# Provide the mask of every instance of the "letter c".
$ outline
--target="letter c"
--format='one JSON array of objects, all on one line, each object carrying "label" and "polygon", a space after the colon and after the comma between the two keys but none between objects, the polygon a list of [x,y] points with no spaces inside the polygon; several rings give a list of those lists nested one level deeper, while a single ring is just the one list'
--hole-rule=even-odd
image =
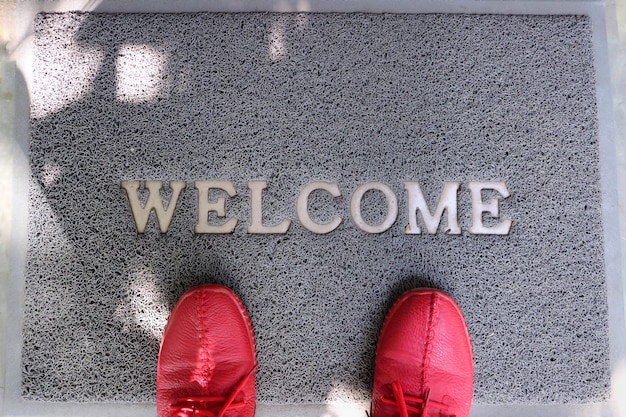
[{"label": "letter c", "polygon": [[300,223],[307,229],[312,232],[319,234],[326,234],[336,229],[342,221],[342,218],[338,216],[333,217],[329,222],[322,224],[314,222],[311,218],[308,211],[308,200],[311,193],[316,190],[323,190],[328,192],[334,197],[342,196],[337,184],[338,183],[332,183],[319,181],[315,181],[304,186],[298,195],[296,205],[296,213]]}]

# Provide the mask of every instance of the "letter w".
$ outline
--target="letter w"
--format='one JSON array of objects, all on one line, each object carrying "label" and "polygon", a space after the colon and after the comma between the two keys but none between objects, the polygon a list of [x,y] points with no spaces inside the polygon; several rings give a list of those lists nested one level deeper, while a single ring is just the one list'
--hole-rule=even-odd
[{"label": "letter w", "polygon": [[173,191],[166,208],[164,208],[160,193],[162,186],[162,181],[146,180],[144,187],[148,189],[149,193],[145,206],[141,205],[137,191],[140,185],[140,181],[127,180],[120,183],[120,187],[125,190],[129,201],[136,227],[138,233],[144,233],[151,212],[154,208],[161,233],[167,233],[180,193],[186,186],[185,182],[181,181],[169,181],[169,188]]}]

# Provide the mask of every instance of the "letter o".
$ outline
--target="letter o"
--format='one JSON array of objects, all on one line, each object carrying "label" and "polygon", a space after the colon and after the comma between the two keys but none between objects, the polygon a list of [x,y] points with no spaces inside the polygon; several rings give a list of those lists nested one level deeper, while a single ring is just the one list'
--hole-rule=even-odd
[{"label": "letter o", "polygon": [[[383,183],[379,182],[368,182],[358,187],[352,195],[350,205],[350,210],[353,223],[361,230],[368,233],[382,233],[389,229],[396,221],[398,213],[397,197],[390,187]],[[361,213],[361,204],[364,194],[371,190],[377,190],[383,193],[387,202],[387,214],[383,222],[377,225],[370,225],[363,220]]]}]

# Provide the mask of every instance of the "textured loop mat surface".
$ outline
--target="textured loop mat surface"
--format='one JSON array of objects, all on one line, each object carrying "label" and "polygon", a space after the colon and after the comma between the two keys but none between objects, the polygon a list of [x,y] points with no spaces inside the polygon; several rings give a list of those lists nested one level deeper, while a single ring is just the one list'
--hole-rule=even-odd
[{"label": "textured loop mat surface", "polygon": [[[298,14],[39,14],[35,22],[34,88],[32,92],[31,178],[23,357],[23,395],[29,399],[56,401],[154,401],[156,362],[160,337],[170,307],[185,290],[202,282],[220,282],[235,290],[250,312],[258,347],[258,401],[267,403],[320,402],[333,400],[368,401],[376,337],[387,308],[405,289],[429,285],[448,291],[464,310],[475,355],[475,401],[479,403],[570,403],[606,400],[609,378],[606,294],[594,70],[590,19],[579,16]],[[167,233],[161,233],[153,213],[143,234],[137,234],[127,195],[119,183],[128,180],[184,181]],[[355,226],[349,207],[356,187],[371,181],[385,183],[397,198],[398,218],[384,233],[367,233]],[[437,234],[428,234],[419,216],[422,234],[405,233],[409,220],[406,182],[418,182],[433,213],[445,182],[457,182],[458,234],[446,234],[448,215],[444,211]],[[238,219],[233,234],[194,234],[199,208],[195,180],[232,181],[236,196],[213,190],[208,200],[225,199],[225,217],[209,214],[208,225]],[[482,213],[486,228],[511,220],[509,235],[471,234],[470,181],[503,182],[511,196],[486,189],[482,201],[497,201],[500,217]],[[318,224],[340,216],[343,222],[328,234],[311,233],[296,216],[296,198],[303,186],[314,181],[337,182],[341,197],[318,190],[310,195],[309,213]],[[268,227],[290,218],[286,234],[248,234],[253,208],[248,181],[267,181],[262,194],[262,221]],[[360,207],[366,224],[379,224],[388,214],[385,196],[379,191],[365,192]],[[164,186],[163,200],[172,194]]]}]

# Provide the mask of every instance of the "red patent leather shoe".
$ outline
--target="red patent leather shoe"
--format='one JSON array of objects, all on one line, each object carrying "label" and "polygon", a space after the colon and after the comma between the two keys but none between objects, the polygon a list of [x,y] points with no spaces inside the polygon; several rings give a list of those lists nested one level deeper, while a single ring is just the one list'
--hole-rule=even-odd
[{"label": "red patent leather shoe", "polygon": [[193,288],[182,295],[172,310],[163,334],[157,368],[157,417],[253,417],[255,409],[255,350],[252,327],[244,306],[235,294],[228,288],[217,285],[205,285]]},{"label": "red patent leather shoe", "polygon": [[381,330],[377,347],[372,400],[372,417],[468,417],[472,400],[473,368],[471,347],[467,328],[459,307],[447,294],[435,289],[415,289],[404,293],[394,304],[388,313]]}]

